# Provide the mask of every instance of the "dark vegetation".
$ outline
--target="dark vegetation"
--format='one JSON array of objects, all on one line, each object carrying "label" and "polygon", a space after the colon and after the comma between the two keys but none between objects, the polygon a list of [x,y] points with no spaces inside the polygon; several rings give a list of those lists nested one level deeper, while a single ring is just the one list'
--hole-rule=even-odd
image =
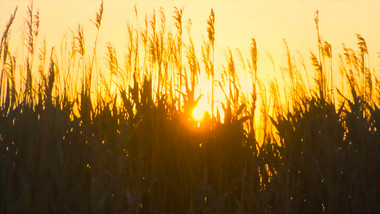
[{"label": "dark vegetation", "polygon": [[[251,41],[251,58],[247,64],[252,75],[253,91],[248,96],[240,93],[233,57],[231,53],[224,71],[217,71],[214,66],[215,16],[212,10],[208,21],[207,38],[203,43],[201,64],[195,54],[193,42],[184,43],[181,9],[174,8],[175,33],[166,32],[164,12],[146,21],[145,32],[129,27],[128,49],[123,67],[119,65],[116,50],[111,44],[107,44],[108,76],[96,67],[96,39],[93,51],[85,48],[83,29],[79,25],[70,42],[58,49],[53,49],[48,57],[44,41],[39,49],[36,48],[40,15],[30,5],[25,27],[27,52],[24,63],[9,48],[10,29],[17,11],[11,17],[1,39],[0,126],[0,213],[257,213],[274,212],[278,213],[321,212],[333,213],[348,212],[380,212],[380,85],[368,63],[368,52],[365,40],[358,34],[358,51],[345,47],[340,59],[341,87],[333,82],[332,52],[330,44],[319,38],[318,13],[315,19],[317,29],[319,54],[311,54],[315,84],[311,86],[306,85],[287,47],[288,64],[283,71],[291,83],[285,91],[289,94],[286,104],[281,104],[278,84],[274,81],[267,93],[258,77],[256,40]],[[191,111],[199,100],[194,94],[200,72],[202,66],[212,82],[212,107],[215,87],[224,88],[226,99],[223,105],[224,119],[218,110],[214,110],[199,123],[191,117]],[[98,32],[101,27],[103,3],[93,22]],[[260,118],[254,118],[258,97],[262,101]],[[216,81],[217,72],[222,73],[223,81]],[[259,126],[253,126],[256,119],[262,120]],[[255,133],[260,131],[264,133],[260,139]]]}]

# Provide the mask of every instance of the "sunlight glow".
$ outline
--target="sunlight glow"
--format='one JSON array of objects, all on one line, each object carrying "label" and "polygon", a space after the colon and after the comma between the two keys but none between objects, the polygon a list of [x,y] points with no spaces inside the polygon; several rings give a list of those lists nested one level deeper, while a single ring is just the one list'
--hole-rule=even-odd
[{"label": "sunlight glow", "polygon": [[205,108],[202,107],[204,106],[198,105],[193,109],[192,114],[193,118],[197,121],[201,121],[204,117],[206,110]]},{"label": "sunlight glow", "polygon": [[198,102],[197,104],[194,108],[192,112],[192,116],[196,121],[200,121],[204,119],[205,119],[205,115],[210,114],[210,109],[211,107],[207,100],[203,97],[201,97]]}]

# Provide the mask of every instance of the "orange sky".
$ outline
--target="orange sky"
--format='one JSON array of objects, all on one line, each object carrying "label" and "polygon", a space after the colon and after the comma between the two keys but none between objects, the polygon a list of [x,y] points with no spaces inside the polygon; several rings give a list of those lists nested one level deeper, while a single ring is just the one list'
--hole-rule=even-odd
[{"label": "orange sky", "polygon": [[[126,31],[125,27],[127,22],[135,23],[133,7],[136,3],[142,22],[145,12],[150,18],[153,9],[159,10],[160,5],[164,8],[168,20],[170,20],[173,10],[173,6],[184,7],[184,20],[191,18],[193,35],[195,42],[206,35],[206,21],[211,8],[214,8],[216,15],[216,52],[223,55],[227,47],[233,49],[238,48],[244,53],[248,53],[250,38],[256,38],[258,45],[260,61],[265,59],[268,51],[276,58],[281,58],[284,52],[283,37],[287,40],[290,48],[307,54],[310,50],[314,50],[316,45],[316,38],[314,20],[314,13],[317,8],[320,12],[320,25],[322,37],[333,45],[333,49],[340,51],[342,42],[353,48],[356,42],[355,33],[362,34],[366,40],[370,51],[373,55],[380,50],[380,1],[376,0],[366,1],[346,1],[342,0],[336,1],[273,1],[164,1],[114,1],[104,0],[104,18],[101,32],[100,43],[109,41],[118,46],[125,45]],[[89,19],[93,19],[101,1],[68,1],[54,0],[44,1],[34,0],[34,6],[40,10],[41,22],[41,37],[46,38],[49,46],[58,43],[68,28],[75,29],[78,23],[84,24],[85,30],[90,31],[92,27]],[[13,31],[16,32],[20,29],[20,25],[23,21],[29,1],[20,1],[14,0],[10,1],[0,0],[0,30],[4,29],[5,24],[16,5],[19,5],[19,11]],[[223,62],[225,57],[221,57]]]}]

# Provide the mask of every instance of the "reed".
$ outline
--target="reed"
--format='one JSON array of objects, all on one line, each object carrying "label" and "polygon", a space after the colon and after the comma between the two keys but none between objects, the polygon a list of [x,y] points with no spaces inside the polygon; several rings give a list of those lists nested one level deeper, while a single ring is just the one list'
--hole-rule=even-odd
[{"label": "reed", "polygon": [[[258,56],[256,40],[246,41],[251,55],[246,64],[252,76],[253,90],[247,94],[242,93],[237,73],[246,70],[237,66],[234,54],[228,49],[224,70],[219,71],[214,64],[215,34],[215,15],[212,9],[207,22],[207,40],[200,44],[185,40],[182,21],[183,9],[174,8],[175,34],[169,32],[164,11],[145,19],[145,28],[141,31],[128,25],[127,51],[122,62],[118,57],[118,49],[106,42],[107,71],[98,69],[97,36],[94,41],[94,50],[86,50],[87,41],[81,25],[57,47],[52,49],[49,57],[45,41],[40,48],[35,40],[38,34],[39,15],[30,4],[25,29],[28,36],[25,44],[28,49],[25,60],[17,58],[9,45],[10,31],[17,9],[12,14],[4,31],[1,42],[0,157],[0,213],[212,213],[319,212],[326,213],[349,212],[380,212],[379,172],[380,132],[380,90],[377,70],[371,69],[368,59],[369,50],[363,37],[357,34],[358,46],[354,49],[344,46],[340,58],[341,81],[335,80],[331,45],[320,38],[318,12],[315,18],[319,54],[311,53],[311,63],[314,67],[314,85],[309,83],[308,76],[302,77],[298,64],[309,74],[303,61],[297,62],[285,41],[287,61],[282,70],[283,79],[292,80],[290,85],[282,86],[276,78],[268,86],[256,75],[263,70],[257,66]],[[196,97],[202,64],[212,84],[211,113],[198,122],[190,115],[201,97]],[[226,96],[219,109],[214,106],[215,82]],[[101,32],[103,1],[93,21],[97,34]],[[284,103],[280,95],[289,93],[290,102]],[[196,53],[197,44],[203,49],[200,59]],[[217,71],[224,77],[218,80]],[[222,110],[225,118],[220,116]]]}]

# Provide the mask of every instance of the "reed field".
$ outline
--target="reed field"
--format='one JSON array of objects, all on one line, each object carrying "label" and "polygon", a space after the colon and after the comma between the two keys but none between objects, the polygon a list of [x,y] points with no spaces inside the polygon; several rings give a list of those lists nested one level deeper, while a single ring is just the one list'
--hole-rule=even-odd
[{"label": "reed field", "polygon": [[[173,8],[173,13],[158,12],[145,19],[145,25],[140,28],[129,24],[126,54],[120,58],[121,51],[110,43],[102,44],[97,41],[102,28],[103,2],[91,18],[96,35],[85,35],[81,24],[63,39],[60,46],[51,48],[39,36],[39,12],[30,3],[23,30],[25,47],[22,56],[14,51],[9,41],[12,36],[12,25],[17,15],[17,8],[13,11],[1,36],[0,56],[0,213],[353,213],[380,212],[380,73],[378,65],[369,63],[369,53],[365,38],[358,34],[351,36],[357,40],[357,45],[333,50],[331,45],[320,36],[318,10],[315,14],[316,51],[305,57],[305,62],[295,61],[290,47],[285,43],[287,62],[274,80],[267,84],[258,77],[261,68],[257,66],[258,56],[256,40],[246,41],[251,56],[243,56],[244,68],[237,66],[240,57],[229,50],[222,70],[215,66],[215,42],[218,32],[214,25],[218,18],[211,7],[203,43],[193,42],[190,33],[191,29],[182,18],[183,8]],[[201,78],[210,85],[208,110],[197,120],[192,113],[202,96],[197,92]],[[239,72],[249,73],[252,90],[245,94],[238,77]],[[106,47],[106,58],[99,58],[98,46]],[[224,102],[215,102],[215,94],[223,94]],[[333,58],[332,51],[341,53],[339,58]],[[168,20],[172,20],[174,24],[169,32]],[[101,61],[106,61],[107,68],[100,67]],[[202,53],[197,55],[196,47],[201,47]]]}]

